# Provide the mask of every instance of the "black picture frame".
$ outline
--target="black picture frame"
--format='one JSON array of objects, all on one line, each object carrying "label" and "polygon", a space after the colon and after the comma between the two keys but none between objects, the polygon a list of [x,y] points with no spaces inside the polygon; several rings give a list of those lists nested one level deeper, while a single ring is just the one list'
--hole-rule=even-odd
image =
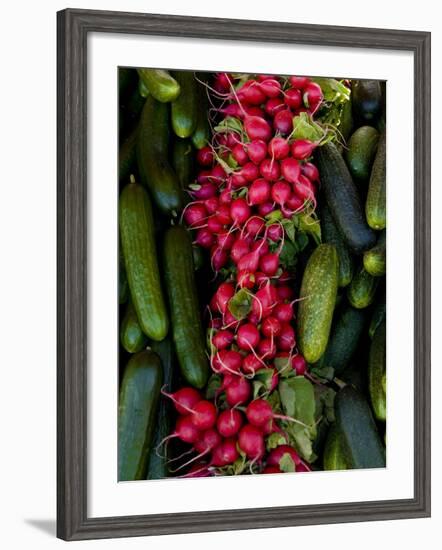
[{"label": "black picture frame", "polygon": [[[73,540],[289,526],[424,517],[430,516],[430,209],[430,33],[424,32],[193,17],[68,9],[57,13],[58,124],[57,155],[58,286],[57,387],[57,536],[65,540]],[[370,48],[411,51],[414,57],[414,266],[414,385],[414,499],[397,500],[183,513],[91,518],[87,517],[87,404],[86,399],[87,355],[87,37],[90,32],[135,34],[282,43],[290,43],[352,48]]]}]

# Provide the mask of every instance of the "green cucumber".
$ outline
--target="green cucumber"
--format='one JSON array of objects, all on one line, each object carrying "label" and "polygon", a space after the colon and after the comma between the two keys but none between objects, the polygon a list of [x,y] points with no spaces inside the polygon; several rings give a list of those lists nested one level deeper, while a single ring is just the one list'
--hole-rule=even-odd
[{"label": "green cucumber", "polygon": [[359,271],[355,275],[347,290],[347,298],[352,306],[357,309],[362,309],[367,307],[372,303],[378,286],[379,278],[371,276],[362,266]]},{"label": "green cucumber", "polygon": [[138,91],[140,95],[144,98],[147,98],[150,93],[148,89],[141,78],[140,78],[138,82]]},{"label": "green cucumber", "polygon": [[160,69],[137,69],[139,77],[151,95],[158,101],[162,103],[167,103],[176,100],[180,93],[180,86],[176,80],[172,77],[168,71]]},{"label": "green cucumber", "polygon": [[204,251],[202,247],[198,245],[193,245],[192,251],[193,253],[193,257],[194,267],[195,271],[196,271],[200,270],[203,266],[205,262],[205,260]]},{"label": "green cucumber", "polygon": [[118,286],[118,290],[119,304],[124,304],[128,301],[129,297],[129,289],[128,284],[127,277],[124,265],[124,259],[122,255],[121,249],[121,245],[120,243],[119,252],[119,263]]},{"label": "green cucumber", "polygon": [[337,296],[339,263],[336,247],[330,244],[321,244],[314,251],[308,261],[303,275],[300,293],[300,299],[298,311],[298,341],[301,352],[308,363],[314,363],[319,360],[325,351],[327,346]]},{"label": "green cucumber", "polygon": [[326,200],[337,227],[350,249],[356,253],[361,253],[375,245],[375,234],[368,226],[364,215],[358,192],[342,156],[332,142],[317,148],[316,159]]},{"label": "green cucumber", "polygon": [[184,139],[176,138],[173,143],[172,158],[172,164],[182,189],[187,191],[189,188],[189,184],[193,181],[194,177],[195,161],[192,143],[189,139]]},{"label": "green cucumber", "polygon": [[366,218],[369,226],[376,230],[383,230],[386,226],[386,138],[384,133],[380,139],[369,182],[365,208]]},{"label": "green cucumber", "polygon": [[343,458],[347,463],[349,468],[355,469],[368,468],[385,468],[385,450],[376,427],[370,408],[364,397],[357,390],[350,386],[346,386],[337,395],[335,399],[335,407],[337,423],[342,439],[342,444]]},{"label": "green cucumber", "polygon": [[157,101],[150,95],[146,100],[141,116],[138,133],[137,148],[137,160],[141,181],[149,190],[156,205],[167,214],[177,214],[183,205],[183,196],[177,176],[168,161],[170,132],[169,131],[169,110],[167,105]]},{"label": "green cucumber", "polygon": [[344,105],[342,109],[340,123],[338,129],[345,142],[347,142],[353,130],[354,123],[353,119],[352,110],[352,102],[351,97]]},{"label": "green cucumber", "polygon": [[154,352],[148,350],[132,355],[124,372],[119,397],[118,422],[118,481],[127,481],[145,479],[146,474],[147,461],[150,450],[157,412],[158,399],[162,382],[162,372],[160,359]]},{"label": "green cucumber", "polygon": [[324,201],[321,208],[321,233],[322,231],[323,242],[335,245],[338,254],[339,262],[339,278],[338,283],[339,287],[343,287],[348,286],[352,278],[354,269],[352,256],[347,246],[338,230],[328,207]]},{"label": "green cucumber", "polygon": [[[169,445],[160,445],[166,437],[171,434],[172,424],[172,408],[170,399],[164,396],[160,396],[158,408],[156,424],[150,453],[148,463],[147,479],[160,479],[168,477],[169,472],[167,464],[169,457]],[[170,393],[173,389],[175,362],[175,356],[172,339],[169,337],[160,342],[152,342],[152,350],[157,353],[161,360],[163,373],[163,385]]]},{"label": "green cucumber", "polygon": [[371,345],[369,354],[368,371],[368,381],[370,398],[374,415],[377,420],[386,421],[386,324],[385,319],[378,327],[375,332]]},{"label": "green cucumber", "polygon": [[377,243],[373,248],[365,252],[363,256],[363,262],[365,270],[370,274],[375,277],[385,275],[386,271],[386,230],[383,230],[379,235]]},{"label": "green cucumber", "polygon": [[135,127],[123,141],[119,149],[118,167],[119,173],[119,181],[125,183],[129,177],[133,170],[136,160],[137,127]]},{"label": "green cucumber", "polygon": [[370,126],[362,126],[353,133],[348,142],[348,147],[345,154],[346,162],[352,176],[355,180],[368,181],[370,176],[371,168],[377,149],[379,138],[379,134],[377,130]]},{"label": "green cucumber", "polygon": [[348,467],[344,454],[341,434],[335,423],[329,428],[325,444],[323,456],[323,466],[324,470],[346,470]]},{"label": "green cucumber", "polygon": [[180,86],[181,91],[178,97],[172,102],[171,109],[171,113],[172,127],[176,135],[181,138],[187,138],[191,136],[196,129],[198,113],[198,97],[197,82],[193,71],[179,71],[173,72],[173,76]]},{"label": "green cucumber", "polygon": [[352,84],[352,93],[353,107],[356,117],[360,120],[366,122],[370,122],[377,118],[382,109],[382,93],[380,80],[354,80]]},{"label": "green cucumber", "polygon": [[329,367],[334,369],[335,374],[339,375],[349,364],[356,350],[364,329],[366,322],[366,315],[364,311],[353,308],[349,305],[345,305],[338,314],[333,324],[326,351],[319,361],[317,365],[321,367]]},{"label": "green cucumber", "polygon": [[160,276],[156,253],[153,214],[150,200],[145,188],[135,183],[130,183],[124,187],[119,199],[119,223],[122,249],[130,292],[140,325],[144,333],[153,340],[163,340],[168,331],[168,317],[161,287]]},{"label": "green cucumber", "polygon": [[374,307],[369,327],[369,336],[372,340],[379,325],[384,321],[386,314],[386,306],[385,302],[378,302]]},{"label": "green cucumber", "polygon": [[[208,113],[208,100],[205,86],[200,83],[197,88],[198,100],[197,121],[195,130],[191,137],[192,142],[197,151],[207,145],[210,137],[210,130],[207,113]],[[206,73],[196,73],[196,77],[203,82],[207,78]]]},{"label": "green cucumber", "polygon": [[171,314],[173,336],[176,352],[182,375],[188,383],[197,388],[203,388],[207,381],[209,373],[209,368],[205,345],[205,340],[201,320],[195,278],[191,237],[188,231],[182,226],[171,226],[166,233],[163,246],[164,262],[164,272],[169,299]]},{"label": "green cucumber", "polygon": [[128,304],[120,326],[120,340],[123,347],[128,353],[137,353],[147,346],[147,339],[140,326],[135,309],[131,301]]}]

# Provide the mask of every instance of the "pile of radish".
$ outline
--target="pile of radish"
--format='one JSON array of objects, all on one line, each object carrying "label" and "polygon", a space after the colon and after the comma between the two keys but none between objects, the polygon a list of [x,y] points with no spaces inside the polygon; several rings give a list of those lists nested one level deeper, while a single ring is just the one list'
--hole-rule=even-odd
[{"label": "pile of radish", "polygon": [[[173,436],[190,445],[193,454],[176,469],[188,477],[232,472],[228,468],[241,463],[242,471],[254,473],[276,473],[287,470],[281,469],[283,457],[291,459],[292,471],[308,471],[309,467],[289,441],[284,429],[285,424],[298,421],[273,410],[270,397],[277,388],[281,374],[290,370],[296,376],[306,375],[307,366],[304,359],[297,351],[294,324],[294,304],[296,300],[290,280],[292,275],[281,265],[280,256],[286,238],[284,221],[304,212],[314,210],[319,181],[318,171],[311,161],[312,153],[320,142],[296,138],[296,122],[301,113],[306,113],[311,121],[323,102],[321,87],[306,77],[280,77],[261,75],[237,83],[231,75],[218,73],[211,87],[211,98],[217,124],[214,130],[212,143],[198,151],[199,173],[189,192],[192,199],[183,212],[184,223],[193,230],[195,243],[209,251],[211,264],[218,285],[208,306],[208,326],[210,363],[218,385],[211,399],[206,399],[193,388],[185,387],[170,395],[179,416]],[[269,449],[268,438],[273,434],[279,434],[274,445]]]}]

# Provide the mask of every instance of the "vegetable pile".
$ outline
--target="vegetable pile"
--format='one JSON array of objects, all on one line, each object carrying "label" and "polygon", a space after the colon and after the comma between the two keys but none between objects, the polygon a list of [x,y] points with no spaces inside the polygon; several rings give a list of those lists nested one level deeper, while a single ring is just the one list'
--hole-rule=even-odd
[{"label": "vegetable pile", "polygon": [[[128,302],[121,323],[122,362],[127,351],[131,355],[122,375],[119,416],[119,480],[175,476],[186,477],[293,472],[384,466],[385,382],[385,157],[382,97],[380,83],[294,76],[215,74],[140,69],[137,74],[123,68],[120,77],[122,143],[120,149],[120,232],[122,256],[120,267],[120,303]],[[365,461],[358,458],[365,453],[349,427],[354,420],[364,436],[367,451]],[[149,380],[148,391],[139,391],[137,380]],[[127,93],[124,77],[132,82],[132,93]],[[369,385],[356,376],[365,371]],[[375,121],[379,129],[366,122]]]}]

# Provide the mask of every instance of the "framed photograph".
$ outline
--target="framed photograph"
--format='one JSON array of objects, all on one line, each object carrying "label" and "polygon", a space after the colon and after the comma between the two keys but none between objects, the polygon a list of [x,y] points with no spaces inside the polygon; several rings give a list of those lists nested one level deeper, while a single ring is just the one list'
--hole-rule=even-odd
[{"label": "framed photograph", "polygon": [[430,33],[425,32],[80,10],[58,12],[58,485],[57,532],[61,539],[73,540],[425,517],[430,513]]}]

